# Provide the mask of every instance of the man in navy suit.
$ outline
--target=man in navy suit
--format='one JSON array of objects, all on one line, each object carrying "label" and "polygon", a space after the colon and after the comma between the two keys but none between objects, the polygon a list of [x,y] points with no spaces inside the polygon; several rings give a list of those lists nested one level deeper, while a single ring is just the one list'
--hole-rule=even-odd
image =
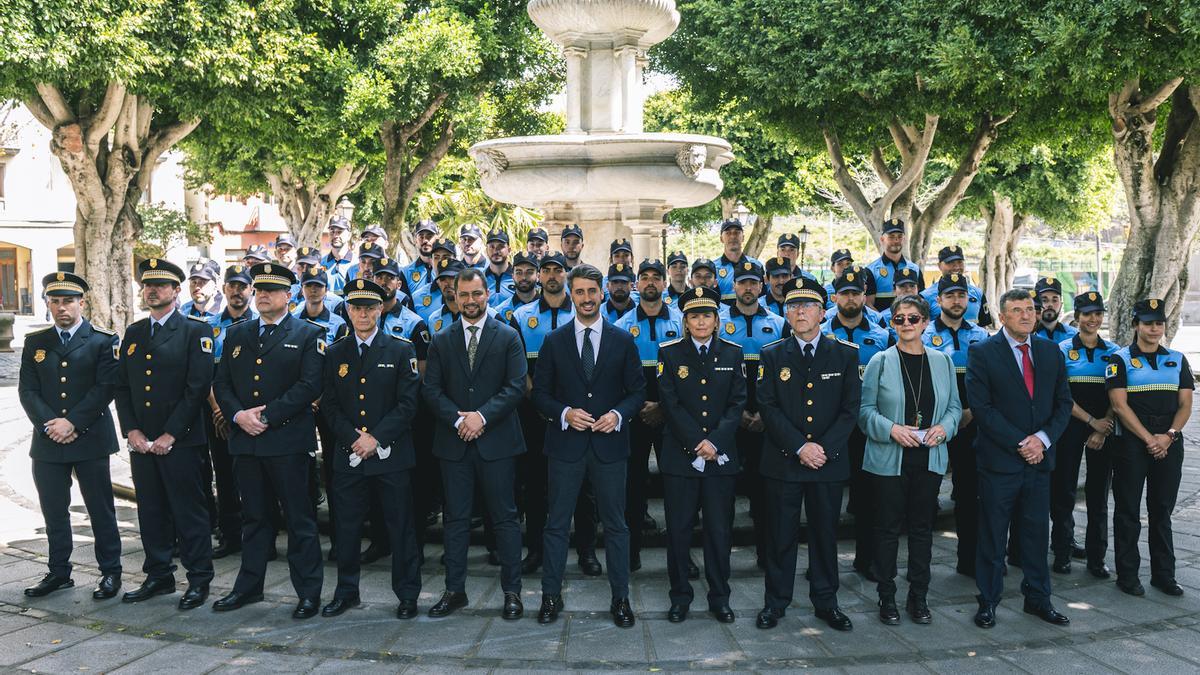
[{"label": "man in navy suit", "polygon": [[505,596],[502,618],[510,620],[520,619],[524,610],[520,599],[521,537],[515,501],[516,457],[527,450],[516,410],[524,395],[527,366],[523,344],[515,330],[488,315],[488,288],[481,269],[467,268],[459,272],[452,287],[461,315],[452,325],[435,334],[429,348],[423,394],[436,419],[432,453],[440,460],[445,500],[444,504],[446,589],[441,599],[428,611],[431,617],[445,616],[469,603],[465,591],[466,565],[475,482],[479,480],[495,534],[501,569],[501,585]]},{"label": "man in navy suit", "polygon": [[1069,619],[1055,610],[1050,601],[1051,588],[1047,563],[1048,548],[1050,476],[1055,464],[1055,444],[1069,421],[1072,403],[1064,359],[1056,343],[1033,335],[1038,318],[1033,302],[1026,290],[1006,292],[1000,299],[1000,317],[1003,329],[990,338],[970,347],[966,382],[979,431],[975,441],[979,486],[980,514],[976,566],[979,608],[974,622],[983,629],[995,626],[995,610],[1003,589],[1006,541],[1015,506],[1020,503],[1018,525],[1025,611],[1055,625],[1069,625]]},{"label": "man in navy suit", "polygon": [[627,463],[630,453],[629,424],[639,412],[645,399],[645,380],[633,336],[602,319],[599,309],[603,299],[603,275],[594,266],[583,264],[573,268],[566,279],[575,311],[575,320],[549,333],[542,346],[534,376],[531,399],[548,421],[544,451],[548,458],[548,518],[544,533],[543,595],[538,621],[543,624],[553,623],[562,609],[561,589],[567,553],[568,526],[585,476],[589,477],[605,532],[605,548],[612,599],[610,611],[617,627],[633,627],[635,620],[628,598],[629,574],[629,531],[624,517]]}]

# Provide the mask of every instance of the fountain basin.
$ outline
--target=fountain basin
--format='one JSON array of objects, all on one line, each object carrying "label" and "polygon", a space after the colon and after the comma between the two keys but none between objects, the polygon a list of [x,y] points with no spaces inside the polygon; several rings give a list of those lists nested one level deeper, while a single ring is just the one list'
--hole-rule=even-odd
[{"label": "fountain basin", "polygon": [[587,204],[657,202],[667,210],[702,205],[719,196],[724,184],[717,171],[734,158],[731,147],[724,139],[703,135],[656,133],[652,134],[567,135],[517,137],[485,141],[475,145],[468,151],[478,167],[483,190],[494,199],[531,208],[542,208],[548,204],[571,203],[583,209]]},{"label": "fountain basin", "polygon": [[599,41],[605,43],[621,42],[637,45],[643,50],[666,39],[677,29],[680,19],[673,0],[531,0],[526,7],[531,19],[553,42],[565,46],[579,46],[590,41]]}]

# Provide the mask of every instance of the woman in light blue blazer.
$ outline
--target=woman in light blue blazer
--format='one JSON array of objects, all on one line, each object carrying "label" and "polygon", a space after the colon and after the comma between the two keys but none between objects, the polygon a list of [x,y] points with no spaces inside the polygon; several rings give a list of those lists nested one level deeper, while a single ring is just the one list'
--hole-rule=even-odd
[{"label": "woman in light blue blazer", "polygon": [[909,589],[906,609],[914,623],[929,624],[932,618],[926,599],[931,574],[932,530],[941,480],[948,467],[947,440],[955,435],[962,414],[953,362],[948,355],[925,347],[921,338],[930,321],[929,304],[918,295],[900,297],[892,305],[891,322],[899,343],[871,358],[863,378],[859,426],[867,437],[863,468],[870,475],[876,515],[875,534],[876,553],[872,570],[878,581],[880,621],[891,626],[901,622],[895,598],[898,542],[902,526],[908,527],[908,571]]}]

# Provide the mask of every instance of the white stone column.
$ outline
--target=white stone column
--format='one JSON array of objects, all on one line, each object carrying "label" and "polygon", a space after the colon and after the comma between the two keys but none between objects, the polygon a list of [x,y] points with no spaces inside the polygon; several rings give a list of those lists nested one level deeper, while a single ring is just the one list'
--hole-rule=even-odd
[{"label": "white stone column", "polygon": [[637,61],[638,51],[635,46],[624,46],[615,51],[620,82],[621,104],[620,124],[618,130],[627,133],[639,133],[641,129],[640,119],[642,103],[640,95],[640,76]]},{"label": "white stone column", "polygon": [[651,224],[645,224],[639,220],[625,220],[625,224],[631,232],[634,265],[639,264],[643,259],[659,257],[653,246],[653,231],[656,227]]},{"label": "white stone column", "polygon": [[583,133],[582,120],[583,61],[587,56],[587,51],[577,47],[566,47],[563,51],[566,62],[566,133],[572,134]]}]

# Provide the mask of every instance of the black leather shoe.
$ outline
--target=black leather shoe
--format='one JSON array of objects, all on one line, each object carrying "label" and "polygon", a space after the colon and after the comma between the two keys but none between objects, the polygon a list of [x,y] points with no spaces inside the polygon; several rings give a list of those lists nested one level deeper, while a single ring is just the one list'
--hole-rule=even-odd
[{"label": "black leather shoe", "polygon": [[878,601],[879,615],[879,619],[883,624],[895,626],[900,624],[900,614],[894,598],[882,598]]},{"label": "black leather shoe", "polygon": [[1026,601],[1024,605],[1023,612],[1036,616],[1048,623],[1061,626],[1066,626],[1070,624],[1070,619],[1056,610],[1048,603],[1042,606],[1034,606],[1030,602]]},{"label": "black leather shoe", "polygon": [[391,552],[389,548],[372,543],[367,549],[360,554],[360,564],[365,565],[373,563],[385,557],[389,556]]},{"label": "black leather shoe", "polygon": [[537,620],[539,624],[549,624],[555,622],[559,614],[563,608],[563,603],[561,595],[543,595]]},{"label": "black leather shoe", "polygon": [[776,627],[779,619],[785,615],[784,610],[766,607],[758,613],[755,626],[760,629],[771,629]]},{"label": "black leather shoe", "polygon": [[396,611],[396,617],[399,619],[408,620],[416,617],[418,613],[417,600],[402,600],[400,601]]},{"label": "black leather shoe", "polygon": [[179,601],[178,606],[179,610],[188,610],[196,608],[204,604],[209,596],[209,584],[189,586]]},{"label": "black leather shoe", "polygon": [[816,617],[826,622],[829,627],[835,630],[844,632],[851,631],[853,627],[850,620],[839,608],[835,607],[834,608],[825,610],[815,610]]},{"label": "black leather shoe", "polygon": [[213,603],[212,608],[215,611],[229,611],[239,609],[246,605],[263,601],[263,593],[246,594],[234,591]]},{"label": "black leather shoe", "polygon": [[1071,552],[1071,558],[1078,560],[1087,560],[1087,552],[1085,548],[1080,546],[1076,543],[1072,541]]},{"label": "black leather shoe", "polygon": [[213,550],[212,559],[220,559],[235,554],[239,554],[242,550],[240,539],[236,541],[228,540],[221,540]]},{"label": "black leather shoe", "polygon": [[689,606],[677,604],[672,604],[667,613],[667,618],[670,623],[680,623],[686,620],[689,610]]},{"label": "black leather shoe", "polygon": [[1182,596],[1184,592],[1183,588],[1174,579],[1164,580],[1160,580],[1152,579],[1150,583],[1151,585],[1165,594],[1171,596]]},{"label": "black leather shoe", "polygon": [[640,552],[635,553],[631,553],[630,559],[629,570],[631,573],[640,570],[642,566]]},{"label": "black leather shoe", "polygon": [[700,570],[697,564],[689,556],[687,572],[689,580],[698,580],[700,577]]},{"label": "black leather shoe", "polygon": [[542,553],[539,551],[530,551],[522,561],[521,571],[522,575],[531,575],[537,572],[540,568],[542,564]]},{"label": "black leather shoe", "polygon": [[1101,563],[1100,565],[1087,565],[1088,572],[1094,577],[1102,579],[1107,579],[1111,577],[1111,573],[1106,564]]},{"label": "black leather shoe", "polygon": [[93,599],[98,600],[113,599],[121,586],[121,578],[119,574],[105,574],[101,579],[92,594]]},{"label": "black leather shoe", "polygon": [[506,620],[515,620],[520,619],[523,615],[524,608],[519,594],[512,592],[504,592],[504,603],[502,613],[502,618]]},{"label": "black leather shoe", "polygon": [[125,593],[121,602],[132,603],[143,601],[158,595],[162,595],[174,593],[176,589],[175,581],[173,577],[164,577],[157,579],[148,579],[138,588],[132,591]]},{"label": "black leather shoe", "polygon": [[714,608],[710,608],[709,613],[721,623],[734,623],[736,616],[731,608],[727,605]]},{"label": "black leather shoe", "polygon": [[434,618],[438,618],[447,616],[456,610],[467,606],[468,602],[468,598],[466,594],[462,592],[457,592],[445,591],[437,603],[428,610],[428,616]]},{"label": "black leather shoe", "polygon": [[35,585],[24,589],[24,595],[31,597],[43,597],[54,591],[65,588],[70,588],[74,586],[74,582],[70,577],[64,576],[60,576],[50,573]]},{"label": "black leather shoe", "polygon": [[603,574],[603,569],[593,550],[585,553],[580,553],[578,557],[578,564],[584,574],[588,576],[599,576]]},{"label": "black leather shoe", "polygon": [[990,629],[995,626],[995,606],[988,604],[981,601],[977,612],[974,617],[974,622],[979,628]]},{"label": "black leather shoe", "polygon": [[929,625],[933,618],[925,597],[920,596],[910,595],[907,600],[906,605],[906,610],[914,624]]},{"label": "black leather shoe", "polygon": [[627,597],[613,600],[610,606],[610,613],[613,619],[614,625],[621,628],[632,628],[635,624],[635,618]]},{"label": "black leather shoe", "polygon": [[1129,595],[1138,597],[1145,596],[1145,591],[1144,587],[1138,579],[1131,582],[1123,582],[1119,579],[1116,583],[1119,590]]},{"label": "black leather shoe", "polygon": [[493,566],[500,566],[501,564],[498,554],[495,550],[488,551],[487,561],[488,565]]},{"label": "black leather shoe", "polygon": [[357,606],[361,603],[360,596],[356,595],[351,597],[341,598],[336,597],[321,609],[321,615],[324,617],[333,617],[341,615],[349,609]]},{"label": "black leather shoe", "polygon": [[317,615],[320,610],[319,605],[319,600],[315,599],[303,598],[298,601],[297,605],[292,614],[293,619],[308,619]]},{"label": "black leather shoe", "polygon": [[1060,574],[1069,574],[1071,571],[1071,557],[1060,557],[1056,556],[1052,566],[1053,572]]}]

